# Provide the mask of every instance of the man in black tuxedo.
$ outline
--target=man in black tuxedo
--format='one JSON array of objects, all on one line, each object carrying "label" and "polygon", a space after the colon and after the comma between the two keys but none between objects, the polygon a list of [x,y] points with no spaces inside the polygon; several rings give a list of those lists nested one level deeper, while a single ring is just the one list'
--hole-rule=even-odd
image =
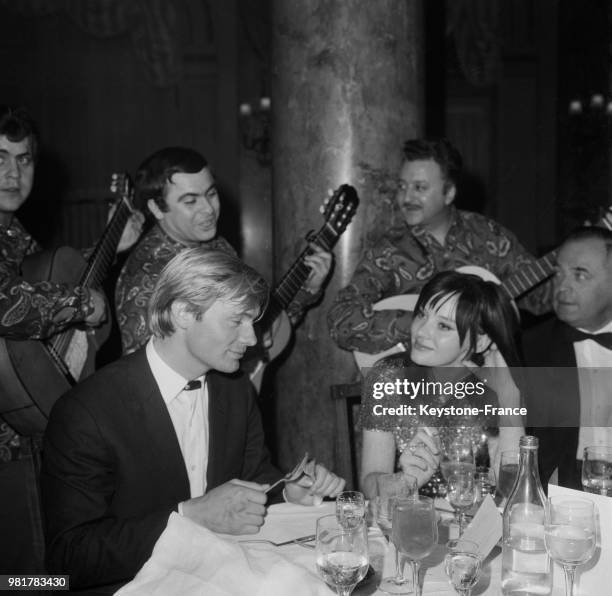
[{"label": "man in black tuxedo", "polygon": [[533,433],[540,438],[539,462],[542,484],[546,488],[551,474],[558,467],[559,485],[581,489],[580,462],[585,445],[612,444],[612,391],[611,374],[606,373],[606,366],[612,370],[612,231],[597,227],[583,227],[576,230],[568,237],[558,251],[553,304],[556,317],[530,330],[525,337],[524,347],[526,364],[530,367],[527,400],[529,423]]},{"label": "man in black tuxedo", "polygon": [[[246,348],[256,342],[253,325],[267,301],[267,284],[257,273],[234,256],[200,247],[186,250],[174,258],[161,273],[149,304],[149,323],[153,336],[145,347],[109,365],[63,396],[53,408],[45,437],[42,482],[43,505],[47,523],[48,571],[71,574],[71,587],[97,589],[96,593],[110,593],[132,578],[147,559],[173,511],[213,531],[233,534],[256,533],[264,520],[268,486],[282,476],[270,463],[252,387],[247,377],[237,371]],[[285,484],[284,496],[288,501],[309,505],[326,496],[337,496],[345,482],[318,464],[296,481]]]}]

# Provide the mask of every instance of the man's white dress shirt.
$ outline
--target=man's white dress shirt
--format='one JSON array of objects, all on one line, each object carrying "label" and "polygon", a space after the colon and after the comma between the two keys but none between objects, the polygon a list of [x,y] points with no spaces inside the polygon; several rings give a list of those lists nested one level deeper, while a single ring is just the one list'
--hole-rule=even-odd
[{"label": "man's white dress shirt", "polygon": [[151,369],[169,413],[180,447],[189,480],[191,498],[202,496],[206,489],[206,477],[209,447],[208,393],[205,375],[199,378],[202,386],[198,389],[185,392],[184,388],[191,379],[186,379],[179,374],[163,361],[153,345],[153,338],[146,344],[146,356]]},{"label": "man's white dress shirt", "polygon": [[[584,446],[612,446],[612,351],[590,339],[574,342],[579,384],[581,421],[577,456],[578,460],[583,458]],[[584,332],[597,334],[607,332],[612,332],[612,321],[600,329],[594,332]]]}]

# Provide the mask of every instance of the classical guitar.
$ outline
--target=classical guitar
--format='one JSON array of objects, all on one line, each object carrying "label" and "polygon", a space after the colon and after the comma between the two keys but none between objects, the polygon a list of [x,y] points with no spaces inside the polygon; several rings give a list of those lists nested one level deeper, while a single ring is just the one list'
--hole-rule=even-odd
[{"label": "classical guitar", "polygon": [[[55,401],[88,371],[92,371],[97,341],[83,328],[72,327],[55,335],[45,341],[0,339],[0,415],[19,433],[26,436],[42,433],[45,429],[49,413]],[[22,277],[31,281],[44,279],[74,285],[99,288],[107,274],[114,260],[117,246],[126,223],[132,211],[132,182],[127,174],[114,174],[112,188],[118,196],[114,213],[89,258],[86,262],[79,252],[67,247],[35,254],[25,260],[22,266]]]},{"label": "classical guitar", "polygon": [[[281,354],[290,340],[292,331],[290,322],[285,310],[291,303],[309,275],[310,269],[303,261],[313,250],[308,246],[295,261],[272,292],[268,306],[259,324],[258,335],[266,338],[265,347],[261,348],[262,340],[256,352],[258,356],[255,367],[249,375],[258,392],[260,388],[266,364]],[[347,184],[342,184],[324,203],[320,209],[325,221],[317,232],[308,235],[307,240],[328,251],[333,248],[350,222],[359,204],[359,199],[355,188]]]}]

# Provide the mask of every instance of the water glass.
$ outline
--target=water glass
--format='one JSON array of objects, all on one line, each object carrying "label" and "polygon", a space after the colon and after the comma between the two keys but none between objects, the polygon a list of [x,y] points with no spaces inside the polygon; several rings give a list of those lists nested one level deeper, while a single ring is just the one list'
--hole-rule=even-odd
[{"label": "water glass", "polygon": [[378,506],[377,509],[377,522],[385,536],[389,538],[391,531],[392,513],[389,508],[390,500],[394,497],[408,497],[416,494],[418,489],[416,477],[401,472],[396,473],[380,474],[377,478]]},{"label": "water glass", "polygon": [[448,476],[447,481],[447,498],[454,510],[455,516],[455,520],[458,524],[459,528],[459,536],[462,536],[465,519],[465,513],[476,503],[477,491],[475,479],[475,474],[471,465],[464,468],[459,468]]},{"label": "water glass", "polygon": [[496,488],[496,481],[495,474],[493,469],[485,466],[477,466],[474,477],[475,479],[476,497],[475,501],[478,506],[480,505],[487,495],[494,495]]},{"label": "water glass", "polygon": [[457,469],[457,467],[464,467],[472,466],[472,472],[475,467],[475,460],[473,440],[470,433],[466,434],[458,431],[447,436],[441,440],[441,452],[440,469],[444,478],[448,480],[448,475]]},{"label": "water glass", "polygon": [[504,507],[513,488],[518,475],[519,463],[519,451],[502,451],[501,456],[500,469],[498,475],[498,480],[496,488],[496,503],[500,509]]},{"label": "water glass", "polygon": [[420,561],[431,553],[434,549],[438,539],[437,517],[433,498],[416,495],[414,497],[403,499],[397,499],[393,510],[392,537],[393,541],[400,553],[408,559],[411,565],[413,573],[414,596],[421,596],[422,588],[419,582],[419,571]]},{"label": "water glass", "polygon": [[612,448],[604,447],[589,446],[584,448],[584,452],[582,466],[582,484],[584,491],[605,496],[612,496]]},{"label": "water glass", "polygon": [[355,587],[365,576],[369,565],[367,533],[367,528],[364,519],[352,528],[343,527],[338,521],[334,514],[318,518],[316,526],[316,542],[315,546],[317,571],[327,584],[336,590],[338,596],[349,596]]},{"label": "water glass", "polygon": [[460,539],[455,540],[450,540],[447,544],[447,548],[448,552],[445,557],[445,571],[451,584],[454,588],[456,592],[462,596],[471,596],[471,591],[477,582],[480,574],[482,563],[482,557],[477,543],[468,540]]},{"label": "water glass", "polygon": [[597,529],[596,524],[596,507],[592,501],[563,496],[549,498],[546,504],[545,515],[545,541],[546,549],[551,559],[562,565],[565,573],[566,591],[566,596],[573,596],[574,579],[576,567],[589,561],[595,553]]},{"label": "water glass", "polygon": [[[377,479],[378,496],[377,523],[388,540],[391,536],[393,509],[398,498],[408,498],[416,495],[418,490],[417,479],[409,474],[401,473],[380,474]],[[388,594],[408,594],[412,592],[410,579],[404,577],[402,563],[400,559],[399,550],[396,544],[395,555],[395,575],[382,578],[378,590]]]},{"label": "water glass", "polygon": [[349,529],[358,525],[365,517],[366,507],[364,495],[360,492],[356,491],[345,491],[340,493],[336,499],[336,518],[341,525]]}]

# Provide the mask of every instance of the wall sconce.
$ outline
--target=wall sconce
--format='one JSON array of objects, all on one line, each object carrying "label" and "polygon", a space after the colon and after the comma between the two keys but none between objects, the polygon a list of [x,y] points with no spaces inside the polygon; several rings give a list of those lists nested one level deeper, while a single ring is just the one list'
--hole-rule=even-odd
[{"label": "wall sconce", "polygon": [[271,101],[269,97],[264,96],[259,99],[259,103],[254,106],[249,103],[241,103],[239,107],[240,123],[242,138],[242,144],[246,150],[254,152],[259,163],[263,166],[269,166],[271,162],[270,120]]},{"label": "wall sconce", "polygon": [[593,113],[602,112],[609,116],[612,115],[612,99],[606,100],[604,94],[596,93],[586,100],[578,98],[571,99],[568,106],[568,113],[572,116],[580,115],[584,113],[586,114],[589,110]]}]

